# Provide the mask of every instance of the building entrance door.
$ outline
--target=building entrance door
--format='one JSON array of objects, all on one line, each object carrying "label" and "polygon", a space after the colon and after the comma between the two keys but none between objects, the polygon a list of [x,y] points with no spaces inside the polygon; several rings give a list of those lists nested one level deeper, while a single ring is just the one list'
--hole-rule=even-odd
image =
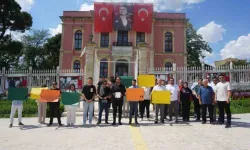
[{"label": "building entrance door", "polygon": [[117,77],[118,76],[127,76],[128,74],[128,64],[127,60],[120,59],[122,60],[118,60],[116,63],[115,72]]}]

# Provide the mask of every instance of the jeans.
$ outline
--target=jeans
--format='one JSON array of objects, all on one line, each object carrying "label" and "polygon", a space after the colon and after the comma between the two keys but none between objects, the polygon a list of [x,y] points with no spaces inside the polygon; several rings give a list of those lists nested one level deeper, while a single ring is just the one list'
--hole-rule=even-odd
[{"label": "jeans", "polygon": [[199,101],[196,97],[194,100],[194,109],[197,116],[197,119],[200,120],[200,116],[201,110],[200,112],[201,107],[200,109],[201,105],[200,106]]},{"label": "jeans", "polygon": [[189,121],[190,113],[190,107],[191,103],[186,103],[182,102],[182,113],[183,121]]},{"label": "jeans", "polygon": [[38,122],[41,123],[45,123],[46,115],[47,103],[45,102],[38,102]]},{"label": "jeans", "polygon": [[89,103],[85,101],[83,103],[83,123],[85,126],[87,119],[87,112],[89,116],[88,115],[89,119],[89,124],[92,124],[93,111],[94,107],[94,101],[93,101]]},{"label": "jeans", "polygon": [[143,118],[145,111],[146,108],[146,115],[148,119],[150,116],[150,110],[149,112],[150,104],[150,100],[143,100],[145,101],[140,101],[139,103],[140,117]]},{"label": "jeans", "polygon": [[169,119],[172,120],[173,112],[173,110],[174,108],[174,112],[175,120],[178,120],[178,115],[179,105],[179,101],[177,100],[173,101],[171,101],[171,104],[169,106]]},{"label": "jeans", "polygon": [[17,109],[18,111],[18,123],[20,123],[22,119],[22,115],[23,105],[12,105],[11,107],[10,122],[12,124],[13,124],[14,118],[16,111]]},{"label": "jeans", "polygon": [[230,102],[229,104],[225,101],[217,101],[219,110],[219,121],[220,123],[224,123],[224,111],[226,111],[227,117],[227,123],[230,124],[231,124],[231,117]]},{"label": "jeans", "polygon": [[158,121],[158,115],[160,109],[160,120],[163,121],[164,121],[165,115],[165,104],[155,104],[155,121]]},{"label": "jeans", "polygon": [[76,107],[78,106],[72,105],[65,105],[65,108],[67,112],[67,124],[75,124],[76,116]]},{"label": "jeans", "polygon": [[107,100],[100,100],[99,105],[99,113],[98,122],[101,122],[102,114],[103,110],[105,110],[105,122],[108,122],[109,109]]},{"label": "jeans", "polygon": [[138,112],[138,102],[129,102],[129,107],[130,105],[129,111],[130,109],[129,114],[129,121],[131,124],[132,118],[133,113],[135,117],[135,122],[137,122]]},{"label": "jeans", "polygon": [[202,104],[202,121],[205,122],[206,122],[206,121],[207,107],[209,112],[210,123],[214,122],[213,121],[213,105],[211,104]]}]

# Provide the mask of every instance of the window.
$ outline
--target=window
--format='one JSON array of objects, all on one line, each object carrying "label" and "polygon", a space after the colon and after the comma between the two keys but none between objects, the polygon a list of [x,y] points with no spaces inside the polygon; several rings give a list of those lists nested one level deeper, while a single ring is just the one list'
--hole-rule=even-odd
[{"label": "window", "polygon": [[109,47],[109,33],[101,33],[101,38],[100,43],[101,41],[100,46],[101,47]]},{"label": "window", "polygon": [[136,42],[137,44],[141,43],[145,43],[145,33],[143,32],[137,32],[136,37]]},{"label": "window", "polygon": [[117,46],[121,46],[128,45],[128,31],[118,31],[118,37],[117,42]]},{"label": "window", "polygon": [[100,63],[100,77],[104,77],[107,78],[108,76],[108,64],[107,59],[102,59]]},{"label": "window", "polygon": [[80,66],[81,68],[80,64],[81,64],[79,60],[75,60],[73,64],[73,70],[80,70]]},{"label": "window", "polygon": [[81,50],[82,46],[82,32],[79,30],[75,32],[75,44],[74,42],[75,46],[75,50]]},{"label": "window", "polygon": [[168,70],[172,70],[172,63],[170,62],[166,62],[165,65],[165,69]]},{"label": "window", "polygon": [[172,52],[173,48],[173,40],[172,33],[170,32],[166,32],[165,35],[165,52]]}]

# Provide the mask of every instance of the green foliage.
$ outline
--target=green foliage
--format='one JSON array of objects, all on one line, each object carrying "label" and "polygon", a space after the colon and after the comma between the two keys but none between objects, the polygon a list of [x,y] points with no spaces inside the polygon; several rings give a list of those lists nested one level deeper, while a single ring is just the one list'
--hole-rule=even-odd
[{"label": "green foliage", "polygon": [[[37,117],[38,109],[37,102],[34,100],[28,99],[28,100],[24,102],[23,107],[23,114],[22,112],[23,117]],[[11,107],[11,101],[7,100],[0,100],[0,118],[8,118],[10,117]],[[64,111],[64,107],[61,103],[60,108],[60,112],[63,113]],[[47,116],[48,118],[49,110],[49,106],[47,106]],[[16,118],[18,114],[16,112],[15,116]]]},{"label": "green foliage", "polygon": [[0,3],[0,32],[0,67],[4,67],[8,69],[12,66],[16,66],[18,63],[19,57],[18,57],[20,52],[23,47],[22,48],[22,43],[17,41],[13,41],[10,34],[6,34],[10,31],[20,32],[24,33],[27,29],[28,31],[32,25],[32,18],[30,14],[26,12],[22,12],[21,9],[20,5],[14,0],[1,0]]},{"label": "green foliage", "polygon": [[202,36],[197,34],[196,30],[194,29],[192,24],[190,23],[187,24],[186,34],[187,52],[187,60],[188,66],[199,66],[201,65],[200,60],[200,58],[204,58],[203,51],[206,51],[210,53],[212,52],[212,50],[206,41],[203,40]]},{"label": "green foliage", "polygon": [[232,101],[230,105],[231,107],[231,111],[233,114],[246,113],[250,113],[250,99],[247,99],[243,100],[236,100]]}]

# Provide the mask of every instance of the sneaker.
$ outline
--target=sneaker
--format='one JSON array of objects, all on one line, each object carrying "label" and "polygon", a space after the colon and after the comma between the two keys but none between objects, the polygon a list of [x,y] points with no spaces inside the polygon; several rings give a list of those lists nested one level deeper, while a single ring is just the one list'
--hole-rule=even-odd
[{"label": "sneaker", "polygon": [[132,125],[131,121],[130,123],[129,121],[129,125]]},{"label": "sneaker", "polygon": [[107,121],[105,121],[105,124],[109,124],[109,122]]},{"label": "sneaker", "polygon": [[45,121],[42,121],[41,124],[45,124]]},{"label": "sneaker", "polygon": [[196,119],[196,121],[200,121],[200,119]]},{"label": "sneaker", "polygon": [[119,125],[122,125],[121,121],[120,123],[119,121]]},{"label": "sneaker", "polygon": [[83,122],[82,127],[86,127],[86,123],[84,123]]},{"label": "sneaker", "polygon": [[48,127],[49,127],[53,125],[49,123],[47,126]]},{"label": "sneaker", "polygon": [[71,123],[71,126],[74,127],[74,123]]},{"label": "sneaker", "polygon": [[70,127],[70,123],[68,123],[66,127]]},{"label": "sneaker", "polygon": [[13,126],[13,124],[11,124],[10,123],[9,128],[12,128]]},{"label": "sneaker", "polygon": [[18,125],[24,126],[22,125],[24,125],[21,121]]},{"label": "sneaker", "polygon": [[134,123],[137,125],[139,125],[139,123],[137,122]]},{"label": "sneaker", "polygon": [[163,124],[164,124],[164,120],[159,121]]},{"label": "sneaker", "polygon": [[114,122],[111,124],[114,126],[117,124]]},{"label": "sneaker", "polygon": [[102,123],[98,121],[97,124],[98,125]]},{"label": "sneaker", "polygon": [[230,128],[231,126],[231,124],[226,124],[225,128]]},{"label": "sneaker", "polygon": [[63,124],[58,124],[59,127],[63,126],[61,125]]},{"label": "sneaker", "polygon": [[169,119],[169,121],[172,121],[172,119]]},{"label": "sneaker", "polygon": [[202,121],[202,124],[206,124],[206,122],[204,121]]},{"label": "sneaker", "polygon": [[158,121],[155,121],[154,124],[158,124]]}]

